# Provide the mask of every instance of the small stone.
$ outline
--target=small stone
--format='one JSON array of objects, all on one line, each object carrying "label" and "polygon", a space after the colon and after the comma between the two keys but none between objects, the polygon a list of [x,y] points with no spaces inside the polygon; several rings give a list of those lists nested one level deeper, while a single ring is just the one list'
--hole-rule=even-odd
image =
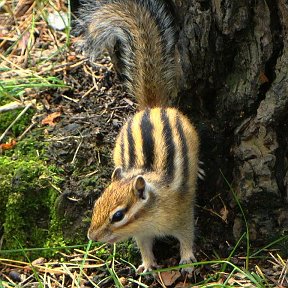
[{"label": "small stone", "polygon": [[20,282],[22,281],[21,278],[20,274],[16,271],[13,270],[9,272],[9,278],[15,282]]}]

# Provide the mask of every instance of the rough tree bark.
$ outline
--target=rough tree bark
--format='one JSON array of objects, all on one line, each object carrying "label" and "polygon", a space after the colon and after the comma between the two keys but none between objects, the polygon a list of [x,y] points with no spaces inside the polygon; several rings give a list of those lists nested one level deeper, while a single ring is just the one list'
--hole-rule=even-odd
[{"label": "rough tree bark", "polygon": [[[180,105],[185,108],[198,125],[202,140],[202,156],[207,176],[205,182],[200,188],[199,201],[203,198],[208,199],[227,188],[220,169],[227,178],[245,209],[249,224],[251,240],[267,239],[273,235],[287,232],[288,224],[288,211],[287,207],[288,195],[288,152],[287,148],[288,136],[288,22],[288,2],[284,0],[211,0],[171,0],[171,5],[176,13],[179,34],[178,47],[183,72],[180,81]],[[237,239],[244,229],[240,214],[234,217],[233,233]],[[235,206],[232,196],[229,195],[231,206]]]}]

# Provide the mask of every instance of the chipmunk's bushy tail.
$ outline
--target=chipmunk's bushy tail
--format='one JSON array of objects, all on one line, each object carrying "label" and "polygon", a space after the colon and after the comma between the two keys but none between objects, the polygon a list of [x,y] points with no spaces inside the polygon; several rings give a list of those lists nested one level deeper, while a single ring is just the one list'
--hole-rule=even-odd
[{"label": "chipmunk's bushy tail", "polygon": [[78,22],[78,27],[84,34],[82,47],[92,59],[100,56],[103,50],[107,49],[110,55],[115,68],[119,75],[120,79],[124,79],[129,92],[135,96],[141,109],[148,107],[167,106],[171,97],[175,95],[177,90],[176,83],[175,54],[175,32],[173,26],[173,19],[168,10],[163,0],[85,0],[80,11],[80,16]]}]

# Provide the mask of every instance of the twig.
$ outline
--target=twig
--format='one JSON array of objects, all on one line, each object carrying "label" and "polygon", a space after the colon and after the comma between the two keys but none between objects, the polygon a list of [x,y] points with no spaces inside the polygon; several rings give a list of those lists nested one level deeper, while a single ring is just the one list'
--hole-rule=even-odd
[{"label": "twig", "polygon": [[283,267],[281,271],[281,273],[279,277],[279,281],[282,286],[283,284],[286,279],[287,285],[288,283],[288,258],[286,262],[286,264],[283,260],[280,255],[277,255],[280,261],[283,265]]},{"label": "twig", "polygon": [[17,101],[13,101],[15,102],[11,102],[6,104],[2,106],[0,106],[0,113],[3,112],[9,111],[17,109],[22,108],[26,105],[22,103]]},{"label": "twig", "polygon": [[87,95],[91,93],[94,89],[96,89],[95,85],[94,87],[93,85],[91,88],[82,95],[82,98],[86,97]]},{"label": "twig", "polygon": [[79,150],[83,142],[83,138],[81,134],[81,140],[79,144],[76,149],[75,153],[71,162],[71,164],[74,164],[75,161]]},{"label": "twig", "polygon": [[60,64],[56,66],[51,66],[51,64],[47,64],[48,67],[44,69],[42,69],[39,73],[38,71],[38,75],[44,74],[48,72],[54,71],[55,72],[59,72],[63,70],[67,67],[68,69],[77,67],[81,65],[85,62],[85,59],[81,59],[73,62],[63,63],[65,64]]},{"label": "twig", "polygon": [[78,99],[74,99],[67,96],[63,94],[61,96],[66,99],[75,103],[78,103],[80,101]]},{"label": "twig", "polygon": [[56,141],[60,142],[68,139],[81,139],[89,137],[91,137],[91,135],[84,135],[78,136],[70,135],[70,136],[56,137],[51,138],[49,139],[45,139],[45,142],[55,142],[53,141],[57,142]]},{"label": "twig", "polygon": [[83,178],[93,176],[95,174],[99,172],[99,170],[94,170],[96,171],[93,171],[89,173],[84,175],[81,175],[78,177]]},{"label": "twig", "polygon": [[16,118],[7,128],[0,137],[0,142],[1,142],[11,128],[25,113],[32,105],[32,103],[29,103]]},{"label": "twig", "polygon": [[29,127],[25,129],[25,130],[17,139],[18,141],[22,140],[23,137],[36,125],[36,123],[32,123]]}]

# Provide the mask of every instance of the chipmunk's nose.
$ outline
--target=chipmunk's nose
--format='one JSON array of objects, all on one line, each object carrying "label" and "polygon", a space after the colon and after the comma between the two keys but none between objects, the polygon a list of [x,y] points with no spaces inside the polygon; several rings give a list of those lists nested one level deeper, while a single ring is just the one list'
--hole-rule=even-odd
[{"label": "chipmunk's nose", "polygon": [[87,233],[87,236],[89,240],[97,241],[97,236],[95,232],[91,229],[89,229]]}]

